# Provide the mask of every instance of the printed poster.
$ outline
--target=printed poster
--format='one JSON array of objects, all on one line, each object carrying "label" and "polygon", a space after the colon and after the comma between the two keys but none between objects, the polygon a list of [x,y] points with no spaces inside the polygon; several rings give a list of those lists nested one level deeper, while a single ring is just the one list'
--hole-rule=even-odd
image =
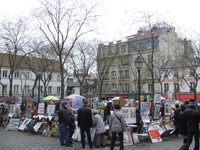
[{"label": "printed poster", "polygon": [[45,104],[43,103],[39,103],[38,106],[38,114],[44,114],[44,110]]},{"label": "printed poster", "polygon": [[141,115],[148,114],[150,114],[150,102],[141,102]]},{"label": "printed poster", "polygon": [[48,105],[47,108],[47,114],[49,115],[53,115],[55,112],[55,105]]},{"label": "printed poster", "polygon": [[152,143],[161,142],[162,140],[160,133],[159,133],[158,129],[154,129],[156,130],[149,130],[149,133]]},{"label": "printed poster", "polygon": [[24,130],[27,125],[29,124],[32,119],[28,118],[26,118],[22,123],[18,129],[20,130]]},{"label": "printed poster", "polygon": [[154,104],[161,103],[161,94],[155,94],[154,97]]}]

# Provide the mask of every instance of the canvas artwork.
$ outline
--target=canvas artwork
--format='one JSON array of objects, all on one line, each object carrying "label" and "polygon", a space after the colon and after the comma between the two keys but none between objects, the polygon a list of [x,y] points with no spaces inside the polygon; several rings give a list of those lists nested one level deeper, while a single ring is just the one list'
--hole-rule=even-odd
[{"label": "canvas artwork", "polygon": [[33,128],[35,132],[39,132],[38,131],[42,124],[42,122],[37,122],[34,126]]},{"label": "canvas artwork", "polygon": [[125,118],[129,118],[129,108],[123,108],[122,111],[123,117]]},{"label": "canvas artwork", "polygon": [[136,144],[140,143],[139,137],[138,137],[137,133],[132,133],[132,135],[133,143]]},{"label": "canvas artwork", "polygon": [[26,102],[26,116],[27,118],[31,118],[32,114],[31,111],[32,113],[32,99],[30,98],[31,99],[27,99]]},{"label": "canvas artwork", "polygon": [[19,126],[20,119],[10,119],[9,124],[7,125],[5,130],[13,130],[11,131],[16,130],[17,130]]},{"label": "canvas artwork", "polygon": [[169,103],[165,103],[164,106],[164,113],[165,115],[169,115],[170,111],[169,113]]},{"label": "canvas artwork", "polygon": [[156,104],[158,105],[155,105],[154,120],[155,119],[159,119],[160,109],[160,105]]},{"label": "canvas artwork", "polygon": [[98,107],[96,108],[100,109],[104,109],[104,103],[98,102]]},{"label": "canvas artwork", "polygon": [[159,129],[154,129],[156,130],[149,130],[149,134],[152,141],[152,143],[161,142],[162,140],[161,136],[158,130]]},{"label": "canvas artwork", "polygon": [[123,140],[124,146],[133,145],[133,144],[130,132],[123,132],[123,135],[124,139]]},{"label": "canvas artwork", "polygon": [[141,102],[141,115],[148,114],[150,114],[150,102]]},{"label": "canvas artwork", "polygon": [[19,127],[18,129],[20,130],[24,130],[27,125],[29,124],[32,119],[28,118],[26,118]]}]

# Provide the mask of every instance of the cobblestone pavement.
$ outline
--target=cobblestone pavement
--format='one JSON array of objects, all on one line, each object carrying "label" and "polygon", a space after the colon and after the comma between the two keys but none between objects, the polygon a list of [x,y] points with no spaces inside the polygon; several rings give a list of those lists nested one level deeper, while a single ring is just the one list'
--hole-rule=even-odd
[{"label": "cobblestone pavement", "polygon": [[[69,147],[61,146],[59,144],[59,138],[53,137],[45,137],[41,135],[31,135],[31,134],[27,132],[15,131],[7,131],[2,127],[0,127],[0,150],[67,150],[81,150],[81,143],[79,142],[74,142],[73,147]],[[178,150],[179,148],[182,144],[182,138],[178,137],[167,137],[169,138],[164,138],[162,142],[156,143],[146,142],[142,142],[139,144],[134,145],[130,146],[125,146],[125,150]],[[104,147],[106,148],[98,148],[98,149],[99,150],[109,150],[109,146]],[[194,145],[194,141],[190,147],[190,149],[193,149]],[[85,150],[89,150],[89,147],[87,143],[85,149]],[[118,145],[117,147],[116,145],[115,150],[119,150],[119,149]],[[96,147],[92,149],[97,149]]]}]

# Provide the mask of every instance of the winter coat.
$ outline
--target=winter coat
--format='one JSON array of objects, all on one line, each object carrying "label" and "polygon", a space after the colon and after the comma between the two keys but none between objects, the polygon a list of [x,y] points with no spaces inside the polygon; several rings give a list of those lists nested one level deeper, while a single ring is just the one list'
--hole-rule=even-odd
[{"label": "winter coat", "polygon": [[73,134],[76,127],[75,123],[75,119],[74,115],[70,114],[69,115],[69,121],[70,133]]},{"label": "winter coat", "polygon": [[100,134],[105,132],[106,131],[105,128],[103,121],[100,115],[99,114],[95,114],[97,115],[94,115],[93,120],[93,125],[97,126],[96,127],[96,134]]},{"label": "winter coat", "polygon": [[187,135],[187,126],[186,122],[183,117],[184,113],[184,111],[180,111],[178,118],[179,126],[179,133],[182,135]]},{"label": "winter coat", "polygon": [[[109,130],[112,132],[122,132],[126,131],[126,127],[123,115],[122,114],[119,110],[115,109],[111,115],[110,114],[109,126]],[[116,113],[116,117],[115,115]],[[119,117],[119,121],[118,119]]]},{"label": "winter coat", "polygon": [[174,120],[174,124],[175,126],[179,126],[179,118],[178,120],[179,117],[180,109],[176,109],[174,113],[174,117],[173,115]]},{"label": "winter coat", "polygon": [[58,113],[59,120],[58,118],[59,123],[66,123],[66,126],[70,125],[69,124],[69,116],[67,112],[67,108],[63,107],[61,107]]},{"label": "winter coat", "polygon": [[185,110],[184,113],[184,121],[185,119],[187,123],[187,127],[188,131],[190,129],[199,129],[199,114],[200,116],[199,112],[195,107],[191,106]]},{"label": "winter coat", "polygon": [[80,109],[79,107],[78,114],[78,126],[80,126],[80,128],[85,128],[92,127],[92,117],[91,108],[86,105],[83,105]]}]

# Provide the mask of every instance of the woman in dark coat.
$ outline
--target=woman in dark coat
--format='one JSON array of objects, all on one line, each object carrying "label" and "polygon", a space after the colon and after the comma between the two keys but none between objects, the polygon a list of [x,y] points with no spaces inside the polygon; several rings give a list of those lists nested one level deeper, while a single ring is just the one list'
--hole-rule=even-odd
[{"label": "woman in dark coat", "polygon": [[70,108],[67,109],[69,116],[69,125],[70,135],[69,140],[70,138],[70,144],[73,144],[72,139],[71,140],[73,133],[74,135],[74,131],[76,127],[75,122],[75,118],[73,114],[72,113],[72,109]]},{"label": "woman in dark coat", "polygon": [[183,144],[179,150],[184,150],[185,145],[187,141],[187,126],[186,122],[183,117],[184,111],[186,108],[184,105],[182,106],[181,107],[178,120],[179,120],[179,132],[181,136],[182,134],[183,138]]}]

